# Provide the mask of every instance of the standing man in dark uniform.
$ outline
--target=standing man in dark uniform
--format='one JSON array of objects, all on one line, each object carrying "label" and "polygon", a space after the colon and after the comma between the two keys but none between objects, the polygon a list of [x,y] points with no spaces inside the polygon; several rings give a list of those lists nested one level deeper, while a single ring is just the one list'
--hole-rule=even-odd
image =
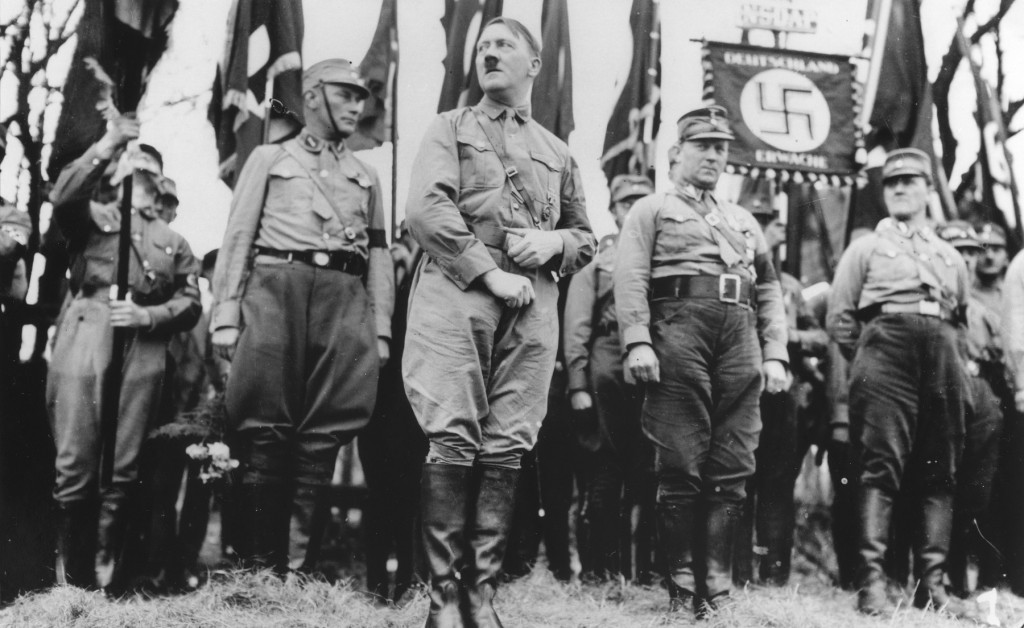
[{"label": "standing man in dark uniform", "polygon": [[[593,574],[601,579],[632,573],[631,533],[628,542],[621,542],[623,527],[630,528],[632,507],[637,504],[641,507],[640,527],[637,531],[638,554],[649,552],[653,533],[653,512],[647,496],[653,497],[653,451],[640,426],[640,415],[643,399],[642,391],[633,383],[625,382],[622,364],[622,347],[615,310],[612,276],[615,264],[617,235],[610,235],[603,239],[596,259],[572,278],[565,310],[564,350],[568,367],[570,404],[575,412],[595,411],[598,423],[599,444],[593,460],[594,468],[586,500],[585,523],[591,547]],[[617,175],[610,185],[611,212],[620,231],[628,212],[637,200],[655,191],[652,183],[643,175]],[[638,569],[651,570],[650,561],[638,555]]]},{"label": "standing man in dark uniform", "polygon": [[1002,310],[1002,292],[1005,272],[1009,264],[1006,235],[1002,227],[993,223],[983,223],[977,233],[979,242],[983,248],[972,277],[972,296],[977,299],[991,312],[1000,317]]},{"label": "standing man in dark uniform", "polygon": [[691,603],[698,617],[706,617],[730,592],[735,525],[745,498],[745,482],[753,474],[760,427],[759,399],[763,390],[776,395],[789,387],[786,321],[779,282],[761,229],[748,210],[716,199],[714,188],[725,167],[731,133],[725,108],[716,105],[687,112],[677,122],[678,141],[669,151],[674,190],[642,198],[630,211],[620,236],[613,279],[618,321],[627,355],[626,365],[635,379],[648,384],[642,419],[644,431],[655,446],[659,540],[668,568],[671,613],[686,611]]},{"label": "standing man in dark uniform", "polygon": [[[530,118],[530,91],[541,66],[538,40],[518,21],[498,17],[485,25],[477,44],[476,70],[485,95],[478,105],[440,114],[428,128],[413,168],[407,210],[409,230],[425,251],[412,292],[403,368],[406,389],[415,414],[430,443],[423,471],[421,502],[425,549],[431,576],[431,606],[426,626],[501,626],[491,603],[506,545],[521,457],[534,446],[546,408],[558,344],[557,286],[553,273],[564,275],[578,271],[593,257],[595,245],[587,217],[579,173],[566,145]],[[458,570],[461,565],[465,602],[460,614]]]},{"label": "standing man in dark uniform", "polygon": [[[114,156],[138,135],[138,121],[120,117],[100,141],[62,171],[51,194],[55,219],[68,242],[70,258],[70,287],[73,299],[64,312],[56,337],[47,384],[47,404],[57,451],[54,496],[58,506],[58,582],[90,587],[98,582],[93,566],[98,566],[100,586],[119,585],[113,581],[138,473],[139,455],[145,436],[157,417],[166,362],[167,343],[173,333],[190,329],[198,321],[201,311],[198,283],[199,265],[186,241],[158,217],[156,204],[160,177],[148,155],[132,145],[123,152],[112,183],[133,172],[130,268],[130,298],[122,301],[111,300],[111,288],[116,279],[121,218],[118,201],[103,203],[91,200]],[[111,359],[113,326],[133,329],[126,347],[118,414],[112,485],[99,488],[101,434],[100,415],[104,374]],[[99,509],[99,558],[96,562],[97,505]]]},{"label": "standing man in dark uniform", "polygon": [[367,423],[374,407],[380,364],[387,360],[394,295],[394,274],[387,244],[379,181],[375,171],[355,157],[344,141],[354,131],[368,91],[349,60],[329,59],[310,66],[303,74],[305,127],[296,138],[255,149],[240,174],[214,277],[213,343],[224,358],[235,358],[225,394],[232,450],[240,462],[243,522],[240,555],[257,565],[313,571],[329,509],[325,501],[339,450]]},{"label": "standing man in dark uniform", "polygon": [[865,614],[887,614],[892,610],[887,598],[884,558],[889,536],[893,502],[906,482],[914,483],[921,518],[916,523],[914,550],[916,577],[920,579],[914,604],[942,609],[951,602],[943,582],[951,533],[955,479],[963,443],[965,381],[957,343],[957,323],[967,302],[969,279],[963,259],[951,246],[936,236],[928,225],[926,209],[931,186],[929,157],[918,149],[899,149],[888,154],[883,170],[884,199],[891,217],[880,222],[874,233],[856,240],[848,247],[839,264],[829,302],[827,329],[847,357],[851,357],[849,404],[852,434],[861,468],[859,489],[861,570],[858,609]]}]

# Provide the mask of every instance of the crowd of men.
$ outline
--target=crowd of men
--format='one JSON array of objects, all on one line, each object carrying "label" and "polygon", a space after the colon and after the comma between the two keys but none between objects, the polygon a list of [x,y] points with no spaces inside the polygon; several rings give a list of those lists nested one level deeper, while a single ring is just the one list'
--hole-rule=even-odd
[{"label": "crowd of men", "polygon": [[[530,117],[530,88],[541,69],[539,44],[522,23],[497,17],[480,34],[476,69],[485,95],[479,104],[440,114],[426,132],[413,170],[403,234],[388,250],[378,176],[346,146],[369,91],[351,63],[337,58],[317,63],[303,73],[305,127],[295,138],[254,150],[238,179],[222,248],[201,264],[171,226],[177,198],[158,151],[138,142],[138,122],[126,117],[113,121],[104,137],[62,172],[51,194],[55,220],[69,243],[71,288],[53,343],[46,399],[56,448],[59,582],[117,592],[129,587],[131,506],[144,498],[152,502],[151,545],[181,535],[177,579],[199,551],[210,497],[190,475],[182,530],[161,533],[173,519],[184,464],[181,452],[145,449],[146,434],[203,395],[180,389],[190,348],[221,368],[210,381],[224,392],[231,455],[239,461],[223,521],[243,566],[315,574],[331,512],[330,486],[341,447],[356,437],[370,495],[366,515],[367,588],[382,600],[398,600],[420,580],[429,584],[428,627],[501,626],[493,601],[500,581],[529,573],[544,542],[547,564],[557,579],[574,578],[570,537],[574,537],[583,581],[619,578],[665,585],[668,611],[707,618],[728,601],[731,587],[753,581],[780,587],[789,581],[795,534],[794,487],[812,442],[828,460],[834,481],[834,538],[841,586],[859,589],[858,609],[884,615],[909,590],[917,607],[962,615],[961,597],[975,587],[1024,586],[1021,507],[1024,388],[1024,257],[1008,265],[1006,232],[994,224],[934,223],[927,217],[932,164],[915,148],[890,151],[883,169],[883,193],[890,217],[849,243],[827,296],[805,300],[799,279],[778,271],[785,227],[770,206],[739,207],[715,193],[733,139],[727,110],[718,104],[686,112],[677,121],[667,192],[640,175],[620,175],[610,183],[610,211],[620,232],[595,242],[578,172],[569,148]],[[114,452],[104,450],[100,417],[114,329],[128,329]],[[3,298],[18,298],[17,263],[27,227],[7,209],[0,213]],[[122,180],[132,175],[129,298],[113,296]],[[201,323],[199,274],[212,279],[213,308]],[[166,585],[169,565],[155,559],[135,568]],[[112,479],[102,479],[100,460],[113,455]]]}]

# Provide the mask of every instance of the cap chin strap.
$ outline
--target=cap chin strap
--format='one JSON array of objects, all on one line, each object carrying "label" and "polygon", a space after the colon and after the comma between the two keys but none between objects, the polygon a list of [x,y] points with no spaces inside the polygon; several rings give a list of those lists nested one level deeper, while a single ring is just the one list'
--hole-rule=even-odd
[{"label": "cap chin strap", "polygon": [[322,96],[335,136],[336,137],[341,137],[341,132],[336,123],[331,106],[327,97],[325,89],[325,83],[320,82],[319,85]]}]

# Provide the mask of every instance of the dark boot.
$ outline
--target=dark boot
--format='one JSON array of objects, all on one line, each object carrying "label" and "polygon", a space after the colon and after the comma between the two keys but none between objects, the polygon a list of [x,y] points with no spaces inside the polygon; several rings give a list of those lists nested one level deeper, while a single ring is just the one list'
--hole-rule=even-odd
[{"label": "dark boot", "polygon": [[86,500],[70,502],[58,502],[56,507],[57,513],[57,583],[93,589],[96,585],[95,567],[97,532],[97,506],[95,501]]},{"label": "dark boot", "polygon": [[239,505],[238,536],[236,542],[236,549],[244,567],[250,569],[272,569],[279,574],[285,574],[287,567],[287,559],[290,511],[288,502],[289,492],[285,485],[276,483],[242,484],[238,495]]},{"label": "dark boot", "polygon": [[469,577],[465,582],[466,607],[464,617],[469,628],[503,628],[493,606],[493,600],[506,546],[515,504],[515,490],[520,470],[481,464],[477,468],[479,483],[476,493],[475,505],[472,509],[471,525],[467,526],[468,547],[473,551],[467,562],[471,565]]},{"label": "dark boot", "polygon": [[288,566],[290,570],[309,575],[315,573],[324,536],[330,517],[330,505],[329,500],[330,486],[299,483],[296,487],[292,500],[289,539]]},{"label": "dark boot", "polygon": [[669,613],[692,613],[697,581],[694,573],[693,542],[696,529],[695,525],[696,513],[695,504],[658,504],[657,521],[657,531],[658,541],[663,551],[670,599]]},{"label": "dark boot", "polygon": [[[741,588],[747,584],[754,582],[754,529],[756,484],[752,479],[747,482],[747,496],[744,502],[743,511],[736,524],[736,536],[734,550],[733,573],[733,581],[736,586]],[[759,545],[764,545],[763,539],[758,538]]]},{"label": "dark boot", "polygon": [[963,615],[965,611],[963,604],[948,594],[944,582],[947,555],[952,534],[953,494],[928,495],[922,499],[921,509],[922,517],[920,530],[915,543],[915,565],[919,580],[914,597],[914,605],[918,608],[926,608],[959,616]]},{"label": "dark boot", "polygon": [[862,487],[859,500],[861,537],[859,544],[860,548],[861,570],[859,581],[858,611],[870,615],[891,615],[895,609],[888,601],[884,563],[889,534],[892,511],[892,496],[879,489],[871,487]]},{"label": "dark boot", "polygon": [[472,468],[467,466],[425,463],[422,469],[420,506],[422,515],[422,534],[424,550],[430,576],[430,608],[424,628],[462,628],[463,624],[460,606],[457,570],[463,559],[464,536],[467,518],[467,498]]},{"label": "dark boot", "polygon": [[741,503],[732,503],[710,502],[708,508],[705,522],[706,542],[706,553],[705,562],[706,566],[705,589],[695,611],[698,619],[707,619],[728,598],[732,582],[732,572],[733,552],[736,534],[736,525],[741,513]]},{"label": "dark boot", "polygon": [[98,586],[111,595],[119,595],[125,591],[125,576],[122,561],[126,530],[128,521],[127,500],[123,498],[112,499],[108,498],[101,502],[98,524],[98,552],[96,562],[96,579]]}]

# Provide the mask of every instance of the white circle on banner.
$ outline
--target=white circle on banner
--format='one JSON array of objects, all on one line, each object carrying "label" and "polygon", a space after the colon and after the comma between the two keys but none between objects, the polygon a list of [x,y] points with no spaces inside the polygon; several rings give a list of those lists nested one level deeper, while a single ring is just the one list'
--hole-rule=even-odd
[{"label": "white circle on banner", "polygon": [[831,125],[830,108],[824,95],[810,79],[798,73],[783,69],[772,69],[760,73],[751,78],[743,88],[740,99],[740,107],[744,123],[759,139],[776,148],[792,152],[804,152],[815,149],[827,139]]}]

